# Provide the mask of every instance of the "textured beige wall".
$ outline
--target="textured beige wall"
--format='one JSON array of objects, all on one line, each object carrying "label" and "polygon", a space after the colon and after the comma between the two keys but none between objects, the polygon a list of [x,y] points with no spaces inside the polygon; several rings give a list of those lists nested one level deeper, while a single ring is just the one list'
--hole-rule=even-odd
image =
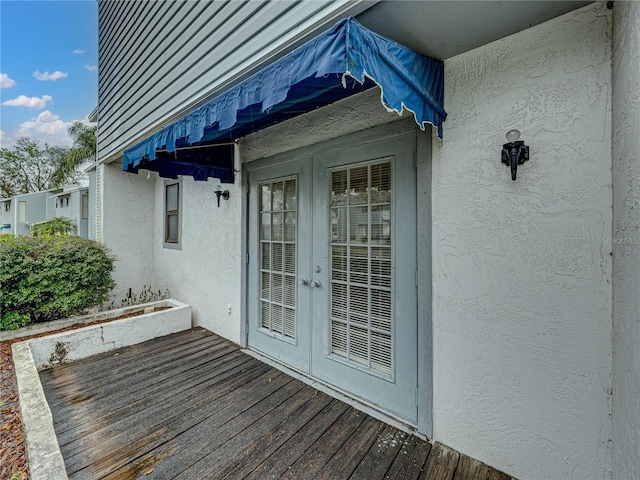
[{"label": "textured beige wall", "polygon": [[234,185],[223,185],[223,189],[230,189],[230,198],[226,201],[222,199],[218,209],[214,191],[219,182],[213,179],[203,182],[196,182],[190,177],[182,177],[182,237],[180,250],[163,248],[163,205],[162,200],[164,179],[157,179],[155,186],[156,199],[154,256],[155,264],[154,276],[156,285],[167,285],[173,297],[191,305],[194,324],[204,327],[235,342],[240,342],[241,274],[242,261],[241,228],[242,224],[240,182],[239,177]]},{"label": "textured beige wall", "polygon": [[117,285],[113,292],[113,296],[116,306],[120,306],[120,301],[124,299],[130,287],[135,295],[139,294],[145,286],[150,286],[153,281],[154,262],[153,255],[155,217],[154,210],[153,179],[147,179],[143,173],[136,175],[122,171],[119,163],[97,166],[101,170],[103,180],[102,219],[102,241],[111,248],[116,257],[114,277]]},{"label": "textured beige wall", "polygon": [[[611,196],[611,81],[610,56],[611,15],[603,3],[598,3],[445,61],[445,107],[449,115],[444,126],[444,142],[435,142],[433,169],[433,249],[434,439],[524,479],[529,478],[606,478],[610,475],[611,299]],[[517,181],[511,181],[509,169],[499,162],[506,131],[517,127],[530,148],[531,160],[519,168]]]},{"label": "textured beige wall", "polygon": [[614,7],[613,74],[613,203],[614,210],[613,237],[613,411],[613,459],[614,479],[640,479],[640,196],[640,2],[616,2]]}]

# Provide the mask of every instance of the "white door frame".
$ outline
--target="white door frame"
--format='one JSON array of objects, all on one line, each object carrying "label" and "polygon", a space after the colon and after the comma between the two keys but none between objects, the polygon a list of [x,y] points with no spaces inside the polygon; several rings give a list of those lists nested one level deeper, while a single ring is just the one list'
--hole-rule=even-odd
[{"label": "white door frame", "polygon": [[[417,427],[418,433],[429,438],[433,438],[433,352],[432,329],[432,239],[431,184],[432,180],[431,151],[432,131],[421,132],[417,128],[412,118],[387,124],[297,149],[252,162],[251,167],[291,160],[295,157],[308,156],[342,149],[357,143],[368,143],[405,134],[409,131],[416,131],[417,139],[416,165],[417,195],[417,217],[416,222],[418,239],[417,244],[418,324],[418,406],[419,410]],[[242,188],[244,193],[242,203],[242,279],[241,346],[247,347],[248,329],[248,267],[248,229],[249,215],[248,194],[249,170],[245,163],[242,167]],[[309,377],[309,381],[318,382]]]}]

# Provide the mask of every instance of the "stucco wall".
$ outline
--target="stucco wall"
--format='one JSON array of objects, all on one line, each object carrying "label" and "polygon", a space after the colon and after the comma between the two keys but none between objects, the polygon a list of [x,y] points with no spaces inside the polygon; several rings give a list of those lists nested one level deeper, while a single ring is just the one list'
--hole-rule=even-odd
[{"label": "stucco wall", "polygon": [[640,250],[640,200],[638,194],[640,187],[640,74],[640,4],[635,2],[615,2],[613,14],[613,170],[613,195],[614,219],[612,240],[613,248],[613,454],[614,477],[618,479],[640,479]]},{"label": "stucco wall", "polygon": [[400,116],[394,112],[387,112],[381,104],[379,88],[372,88],[366,91],[287,121],[246,136],[239,142],[242,161],[247,162],[310,145],[398,120]]},{"label": "stucco wall", "polygon": [[[521,478],[606,478],[610,476],[611,298],[611,245],[606,243],[611,231],[611,126],[610,13],[601,2],[445,61],[445,107],[449,115],[444,127],[444,143],[434,142],[433,187],[433,248],[434,438]],[[499,163],[505,132],[517,127],[531,150],[531,161],[519,168],[517,182],[511,180],[508,168]]]},{"label": "stucco wall", "polygon": [[[448,112],[444,142],[433,141],[433,313],[434,439],[522,478],[607,478],[611,476],[611,282],[611,16],[603,4],[597,4],[446,61],[445,106]],[[133,239],[122,263],[130,269],[123,279],[152,278],[155,288],[168,287],[175,298],[192,305],[194,322],[237,342],[241,336],[242,225],[240,179],[230,187],[231,197],[218,208],[213,191],[217,181],[199,182],[183,179],[182,250],[162,248],[162,180],[121,173],[116,166],[106,168],[104,212],[116,220],[137,203],[146,206],[104,236]],[[289,150],[397,119],[380,107],[377,92],[373,91],[249,136],[240,142],[241,157],[247,161]],[[518,180],[512,183],[508,169],[500,163],[500,150],[508,129],[519,128],[531,150],[531,161],[519,169]],[[156,268],[152,275],[144,265],[152,259]],[[117,222],[105,218],[104,225],[112,229]]]},{"label": "stucco wall", "polygon": [[[123,172],[118,163],[97,166],[102,172],[104,196],[102,200],[102,217],[103,221],[102,234],[102,241],[110,247],[117,258],[115,264],[116,268],[113,277],[117,284],[113,294],[117,307],[131,288],[133,294],[139,294],[145,285],[150,286],[153,280],[154,198],[154,181],[146,178],[144,174],[138,175]],[[158,288],[154,283],[151,287]]]},{"label": "stucco wall", "polygon": [[192,317],[195,325],[202,326],[234,342],[240,342],[241,268],[241,227],[242,223],[241,210],[240,179],[239,175],[234,185],[223,184],[223,189],[230,189],[230,198],[226,201],[222,199],[218,209],[214,190],[219,182],[212,178],[205,182],[196,182],[190,177],[182,177],[182,204],[181,249],[163,248],[163,201],[164,179],[158,178],[155,183],[155,228],[154,257],[155,263],[154,284],[161,288],[167,287],[173,297],[192,306]]}]

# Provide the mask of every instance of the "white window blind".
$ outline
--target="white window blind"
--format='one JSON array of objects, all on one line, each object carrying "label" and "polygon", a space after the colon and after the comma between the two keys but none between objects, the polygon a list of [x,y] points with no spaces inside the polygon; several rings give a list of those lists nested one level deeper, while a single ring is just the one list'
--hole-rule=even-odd
[{"label": "white window blind", "polygon": [[330,285],[330,353],[358,367],[389,376],[393,374],[392,267],[391,209],[392,199],[390,158],[386,158],[368,164],[331,170],[331,196],[330,205],[331,223],[329,244],[331,272]]},{"label": "white window blind", "polygon": [[285,340],[294,341],[296,337],[296,246],[297,224],[297,185],[296,178],[286,178],[260,184],[260,327]]}]

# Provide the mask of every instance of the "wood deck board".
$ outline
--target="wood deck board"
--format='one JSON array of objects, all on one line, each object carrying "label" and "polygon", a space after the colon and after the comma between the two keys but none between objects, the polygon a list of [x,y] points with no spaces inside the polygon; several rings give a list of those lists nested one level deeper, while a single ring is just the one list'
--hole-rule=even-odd
[{"label": "wood deck board", "polygon": [[384,478],[386,473],[393,462],[408,437],[406,433],[387,425],[370,448],[351,476],[352,479],[367,480],[371,478]]},{"label": "wood deck board", "polygon": [[455,474],[454,480],[488,480],[488,466],[480,461],[471,458],[467,456],[461,455]]},{"label": "wood deck board", "polygon": [[316,475],[333,456],[354,431],[360,427],[360,426],[367,416],[350,406],[346,411],[314,444],[281,475],[282,479],[291,480],[301,478],[315,478]]},{"label": "wood deck board", "polygon": [[423,470],[419,478],[427,480],[451,480],[454,476],[458,463],[460,454],[457,452],[441,444],[437,443],[433,445]]},{"label": "wood deck board", "polygon": [[[246,429],[239,433],[231,432],[227,433],[231,438],[220,447],[203,458],[176,478],[185,480],[190,479],[211,477],[211,472],[215,472],[214,478],[242,478],[243,464],[252,467],[244,473],[245,477],[263,458],[261,448],[269,448],[268,441],[273,440],[278,447],[278,433],[291,435],[291,430],[296,431],[301,426],[299,422],[305,423],[322,410],[331,400],[328,396],[310,387],[306,386],[294,395],[284,400],[278,407],[278,415],[265,415],[252,425],[251,429]],[[232,476],[235,471],[239,476]]]},{"label": "wood deck board", "polygon": [[254,439],[252,443],[243,445],[243,455],[235,458],[231,468],[219,470],[219,477],[224,480],[232,480],[238,478],[245,478],[258,467],[265,463],[269,464],[271,460],[271,455],[298,432],[306,430],[308,424],[321,415],[335,400],[323,393],[319,392],[312,399],[303,405],[290,416],[285,418],[270,432]]},{"label": "wood deck board", "polygon": [[123,369],[119,371],[111,371],[107,370],[98,376],[84,376],[81,371],[75,376],[73,385],[63,389],[56,393],[57,399],[51,402],[51,407],[55,408],[58,404],[79,403],[90,398],[103,399],[108,395],[113,399],[142,390],[164,378],[179,377],[190,369],[212,361],[225,355],[236,351],[232,345],[219,344],[203,345],[195,352],[188,352],[168,358],[162,355],[156,358],[154,365],[143,368]]},{"label": "wood deck board", "polygon": [[487,471],[488,471],[486,479],[489,480],[510,480],[513,478],[509,475],[505,474],[505,473],[490,467],[487,467]]},{"label": "wood deck board", "polygon": [[245,354],[229,342],[203,329],[197,328],[40,372],[44,390],[51,407],[56,431],[70,479],[202,478],[219,479],[318,478],[391,479],[508,480],[507,475],[439,444],[434,445],[395,429]]},{"label": "wood deck board", "polygon": [[246,478],[255,480],[275,478],[281,477],[309,448],[313,446],[324,433],[344,414],[348,407],[346,404],[337,400],[333,400],[322,412],[315,417],[303,428],[293,435],[272,454],[249,474]]},{"label": "wood deck board", "polygon": [[[217,359],[227,354],[235,351],[232,346],[226,346],[222,344],[216,345],[206,345],[193,352],[188,352],[169,358],[165,355],[159,355],[155,360],[155,368],[133,368],[137,362],[136,358],[129,361],[125,368],[115,369],[107,369],[103,372],[97,373],[86,373],[82,371],[78,372],[70,379],[72,383],[57,389],[58,399],[51,404],[65,403],[76,400],[75,396],[81,396],[77,400],[99,394],[100,398],[113,394],[117,397],[121,392],[130,394],[146,388],[150,381],[157,381],[160,374],[165,378],[183,374],[186,368],[193,368],[195,360],[201,359],[203,363]],[[78,388],[79,383],[83,386],[83,390],[79,393]],[[162,365],[158,361],[162,359]]]},{"label": "wood deck board", "polygon": [[[92,418],[100,418],[102,422],[110,426],[112,421],[126,417],[130,417],[137,413],[146,409],[170,405],[187,394],[194,395],[200,390],[210,388],[223,381],[229,376],[248,367],[259,364],[258,362],[249,360],[243,354],[235,357],[229,357],[228,363],[220,364],[212,363],[202,367],[196,371],[195,377],[187,378],[184,384],[180,384],[179,377],[172,378],[149,386],[145,394],[139,394],[140,390],[133,392],[131,396],[120,396],[116,398],[107,395],[92,402],[84,402],[77,404],[72,411],[63,411],[57,408],[56,412],[60,412],[54,423],[60,441],[63,441],[65,431],[73,425],[75,432],[83,432],[82,424],[89,423]],[[85,426],[94,432],[94,427]]]},{"label": "wood deck board", "polygon": [[[142,409],[137,409],[131,412],[118,412],[113,416],[107,415],[101,418],[99,425],[88,422],[83,423],[80,428],[68,430],[58,436],[60,446],[65,448],[66,455],[73,455],[78,451],[87,450],[83,443],[89,442],[103,448],[110,444],[126,443],[136,439],[141,424],[147,431],[151,431],[159,425],[165,424],[177,417],[182,421],[187,421],[182,415],[194,415],[198,418],[206,412],[199,409],[210,408],[213,402],[227,393],[238,384],[246,384],[249,378],[253,378],[263,373],[264,369],[251,362],[247,365],[241,365],[224,376],[237,375],[228,386],[216,377],[211,381],[185,392],[176,392],[173,398],[170,394],[165,401],[151,402]],[[176,403],[181,406],[180,411],[175,408]]]},{"label": "wood deck board", "polygon": [[[190,412],[189,417],[178,416],[166,425],[161,434],[152,442],[147,442],[143,439],[139,440],[140,445],[132,444],[126,447],[136,452],[132,455],[127,455],[127,448],[123,449],[118,458],[111,457],[104,462],[106,467],[111,467],[111,473],[105,478],[133,478],[126,473],[138,471],[151,464],[157,463],[153,459],[168,458],[161,466],[165,469],[170,469],[176,463],[188,465],[190,460],[187,454],[195,454],[196,459],[203,455],[200,450],[207,452],[207,445],[211,442],[211,438],[220,426],[231,419],[236,418],[242,413],[246,403],[258,403],[260,395],[265,395],[265,386],[269,383],[278,386],[285,386],[291,383],[289,378],[271,370],[266,370],[246,384],[252,390],[249,394],[241,389],[234,390],[210,405],[211,411],[200,411]],[[199,451],[189,447],[194,444],[199,446]],[[269,389],[275,388],[269,384]]]},{"label": "wood deck board", "polygon": [[407,444],[401,449],[387,473],[386,478],[390,480],[400,480],[417,479],[421,472],[431,449],[431,444],[412,436],[408,440]]},{"label": "wood deck board", "polygon": [[40,372],[40,376],[44,379],[55,378],[57,388],[62,388],[75,384],[77,375],[81,375],[88,386],[93,378],[97,379],[112,374],[116,371],[135,368],[142,371],[147,365],[153,364],[156,357],[168,351],[174,355],[179,355],[182,351],[197,348],[202,344],[223,343],[219,340],[200,335],[194,336],[176,337],[177,333],[155,340],[162,340],[161,346],[157,347],[152,340],[123,349],[101,353],[84,360],[81,364],[76,363],[57,366]]},{"label": "wood deck board", "polygon": [[[277,386],[282,385],[287,394],[295,393],[295,388],[288,388],[292,383],[289,378],[267,369],[253,384],[253,398],[247,398],[247,391],[237,389],[218,402],[211,402],[209,409],[176,416],[172,422],[151,433],[153,437],[145,432],[134,442],[120,444],[116,452],[108,452],[88,467],[95,477],[99,479],[98,474],[111,478],[136,478],[126,475],[126,472],[137,471],[141,465],[148,465],[151,459],[166,459],[156,473],[156,479],[163,471],[168,471],[167,475],[160,478],[173,478],[175,474],[197,461],[208,452],[218,446],[217,441],[221,439],[220,431],[231,418],[247,419],[249,417],[240,415],[245,407],[245,401],[258,403],[267,392],[259,386],[268,382],[268,377],[274,377],[273,383]],[[275,396],[271,395],[267,399],[273,400]],[[199,448],[192,448],[195,444]]]},{"label": "wood deck board", "polygon": [[320,479],[329,480],[342,477],[349,478],[369,449],[385,427],[383,423],[371,417],[367,417],[358,429],[352,433],[352,434],[317,474],[315,478]]},{"label": "wood deck board", "polygon": [[[245,391],[243,396],[238,397],[230,407],[225,411],[218,412],[188,431],[162,446],[159,451],[173,450],[176,454],[160,465],[154,474],[155,478],[173,478],[208,454],[218,449],[231,438],[248,428],[265,415],[276,414],[277,408],[285,399],[294,395],[303,388],[301,383],[293,381],[290,377],[283,376],[283,386],[278,378],[268,383],[273,388],[269,393],[259,392],[251,396]],[[194,442],[198,442],[199,449],[192,449]]]},{"label": "wood deck board", "polygon": [[157,391],[155,395],[144,398],[132,400],[129,406],[114,402],[112,409],[97,414],[89,408],[85,409],[90,413],[82,417],[74,417],[62,424],[55,424],[60,444],[67,444],[67,436],[83,436],[98,433],[93,423],[95,418],[99,418],[103,428],[110,431],[116,423],[122,420],[132,421],[137,417],[143,419],[145,414],[151,414],[164,408],[172,409],[173,402],[179,398],[187,397],[189,402],[197,401],[202,392],[216,388],[216,395],[221,390],[233,387],[228,385],[227,378],[231,376],[236,376],[235,381],[239,383],[245,381],[243,376],[251,374],[253,369],[260,367],[259,363],[247,361],[240,363],[244,358],[237,358],[231,365],[231,369],[224,371],[216,370],[205,372],[202,382],[188,385],[183,391],[177,391],[168,387]]}]

